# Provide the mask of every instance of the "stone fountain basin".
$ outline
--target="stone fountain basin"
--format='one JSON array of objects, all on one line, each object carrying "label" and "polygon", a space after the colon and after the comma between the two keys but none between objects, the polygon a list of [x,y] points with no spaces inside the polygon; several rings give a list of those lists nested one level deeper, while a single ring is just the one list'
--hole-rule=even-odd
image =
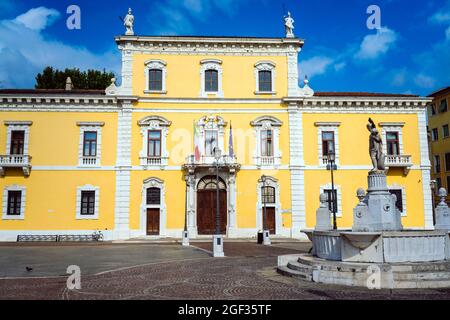
[{"label": "stone fountain basin", "polygon": [[378,238],[383,234],[380,232],[341,232],[341,236],[342,236],[348,240],[353,246],[361,250],[363,250],[367,248]]},{"label": "stone fountain basin", "polygon": [[373,263],[401,263],[430,262],[450,260],[450,237],[448,232],[435,230],[414,230],[371,232],[353,232],[349,230],[325,231],[315,231],[305,230],[308,236],[312,240],[313,246],[313,254],[322,259],[336,261]]}]

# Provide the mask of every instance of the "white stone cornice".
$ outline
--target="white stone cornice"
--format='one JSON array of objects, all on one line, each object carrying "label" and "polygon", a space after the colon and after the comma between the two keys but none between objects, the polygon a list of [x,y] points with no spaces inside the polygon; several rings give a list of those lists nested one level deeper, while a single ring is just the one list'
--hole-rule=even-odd
[{"label": "white stone cornice", "polygon": [[62,95],[47,96],[43,95],[0,95],[0,107],[6,104],[14,104],[21,105],[40,104],[44,105],[65,104],[92,104],[96,105],[101,104],[115,104],[117,100],[113,97],[109,97],[100,95],[99,96],[85,95],[62,96]]},{"label": "white stone cornice", "polygon": [[120,50],[129,52],[149,54],[177,54],[200,55],[210,54],[219,55],[234,55],[236,54],[248,56],[255,55],[285,55],[290,52],[297,53],[303,45],[304,41],[299,39],[273,38],[261,38],[205,37],[156,37],[122,36],[115,39],[118,45]]}]

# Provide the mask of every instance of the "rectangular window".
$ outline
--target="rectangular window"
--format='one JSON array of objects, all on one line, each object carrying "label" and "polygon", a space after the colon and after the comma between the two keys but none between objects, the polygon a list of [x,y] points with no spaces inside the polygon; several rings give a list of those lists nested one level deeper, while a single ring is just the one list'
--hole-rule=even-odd
[{"label": "rectangular window", "polygon": [[442,128],[443,132],[443,138],[446,138],[450,136],[449,127],[448,123],[446,126],[445,124]]},{"label": "rectangular window", "polygon": [[149,71],[149,90],[152,91],[162,91],[163,87],[162,86],[162,78],[163,74],[162,70],[158,69],[152,69],[150,70]]},{"label": "rectangular window", "polygon": [[12,131],[11,134],[10,155],[23,155],[24,153],[24,143],[25,131]]},{"label": "rectangular window", "polygon": [[214,156],[214,150],[218,145],[218,134],[217,130],[206,130],[205,133],[205,156]]},{"label": "rectangular window", "polygon": [[272,72],[270,71],[260,71],[258,72],[259,80],[259,91],[262,92],[271,92],[272,90]]},{"label": "rectangular window", "polygon": [[335,152],[335,143],[334,132],[322,132],[322,155],[324,158],[329,155],[330,152]]},{"label": "rectangular window", "polygon": [[148,157],[161,157],[161,131],[157,130],[150,130],[152,131],[148,131]]},{"label": "rectangular window", "polygon": [[388,132],[386,133],[387,141],[387,154],[390,155],[400,155],[399,136],[398,132]]},{"label": "rectangular window", "polygon": [[447,176],[446,178],[447,182],[446,180],[447,184],[447,190],[449,190],[450,188],[450,176]]},{"label": "rectangular window", "polygon": [[402,190],[400,189],[393,189],[389,190],[390,193],[396,195],[396,206],[400,212],[403,212],[403,197]]},{"label": "rectangular window", "polygon": [[432,141],[438,141],[439,137],[438,129],[437,128],[433,128],[432,131]]},{"label": "rectangular window", "polygon": [[447,101],[448,100],[444,99],[442,100],[441,100],[439,108],[439,112],[442,113],[447,111],[448,109]]},{"label": "rectangular window", "polygon": [[[337,213],[338,211],[338,203],[337,194],[337,190],[334,190],[334,193],[332,193],[332,190],[330,189],[325,189],[324,192],[328,197],[328,208],[333,214],[333,212]],[[333,198],[332,199],[332,194],[333,194]]]},{"label": "rectangular window", "polygon": [[435,155],[434,158],[435,173],[439,173],[441,172],[441,168],[440,157],[439,155]]},{"label": "rectangular window", "polygon": [[84,158],[85,157],[96,157],[97,155],[97,132],[95,131],[88,131],[84,132],[83,153]]},{"label": "rectangular window", "polygon": [[446,153],[445,156],[445,167],[447,172],[450,172],[450,153]]},{"label": "rectangular window", "polygon": [[262,190],[262,203],[269,204],[275,204],[276,200],[275,195],[275,188],[273,187],[263,187]]},{"label": "rectangular window", "polygon": [[274,155],[273,152],[273,131],[271,130],[262,130],[261,133],[261,156],[266,157],[271,157]]},{"label": "rectangular window", "polygon": [[435,104],[432,104],[430,107],[431,116],[437,115],[436,114],[436,108]]},{"label": "rectangular window", "polygon": [[20,216],[21,212],[21,202],[22,192],[20,191],[8,191],[7,215],[10,216]]},{"label": "rectangular window", "polygon": [[205,91],[208,92],[218,92],[218,71],[214,70],[206,70],[205,73]]},{"label": "rectangular window", "polygon": [[95,215],[95,191],[81,191],[81,215]]}]

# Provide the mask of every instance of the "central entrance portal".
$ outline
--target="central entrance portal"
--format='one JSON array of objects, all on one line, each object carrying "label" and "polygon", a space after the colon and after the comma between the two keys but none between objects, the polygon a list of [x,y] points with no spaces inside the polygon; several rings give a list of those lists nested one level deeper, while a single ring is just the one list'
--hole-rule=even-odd
[{"label": "central entrance portal", "polygon": [[222,234],[226,234],[227,220],[227,194],[226,185],[223,180],[219,178],[218,184],[215,176],[206,176],[199,182],[197,190],[197,219],[198,235],[211,235],[215,234],[216,226],[216,205],[217,201],[216,198],[217,186],[219,187],[220,193],[220,200],[219,204],[220,210],[220,230]]}]

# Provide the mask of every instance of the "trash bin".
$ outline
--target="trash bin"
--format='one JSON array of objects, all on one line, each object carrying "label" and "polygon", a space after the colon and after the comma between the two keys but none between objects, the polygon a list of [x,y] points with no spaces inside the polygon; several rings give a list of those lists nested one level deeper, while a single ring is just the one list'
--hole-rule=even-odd
[{"label": "trash bin", "polygon": [[257,236],[257,244],[263,244],[263,233],[262,231],[258,231]]}]

